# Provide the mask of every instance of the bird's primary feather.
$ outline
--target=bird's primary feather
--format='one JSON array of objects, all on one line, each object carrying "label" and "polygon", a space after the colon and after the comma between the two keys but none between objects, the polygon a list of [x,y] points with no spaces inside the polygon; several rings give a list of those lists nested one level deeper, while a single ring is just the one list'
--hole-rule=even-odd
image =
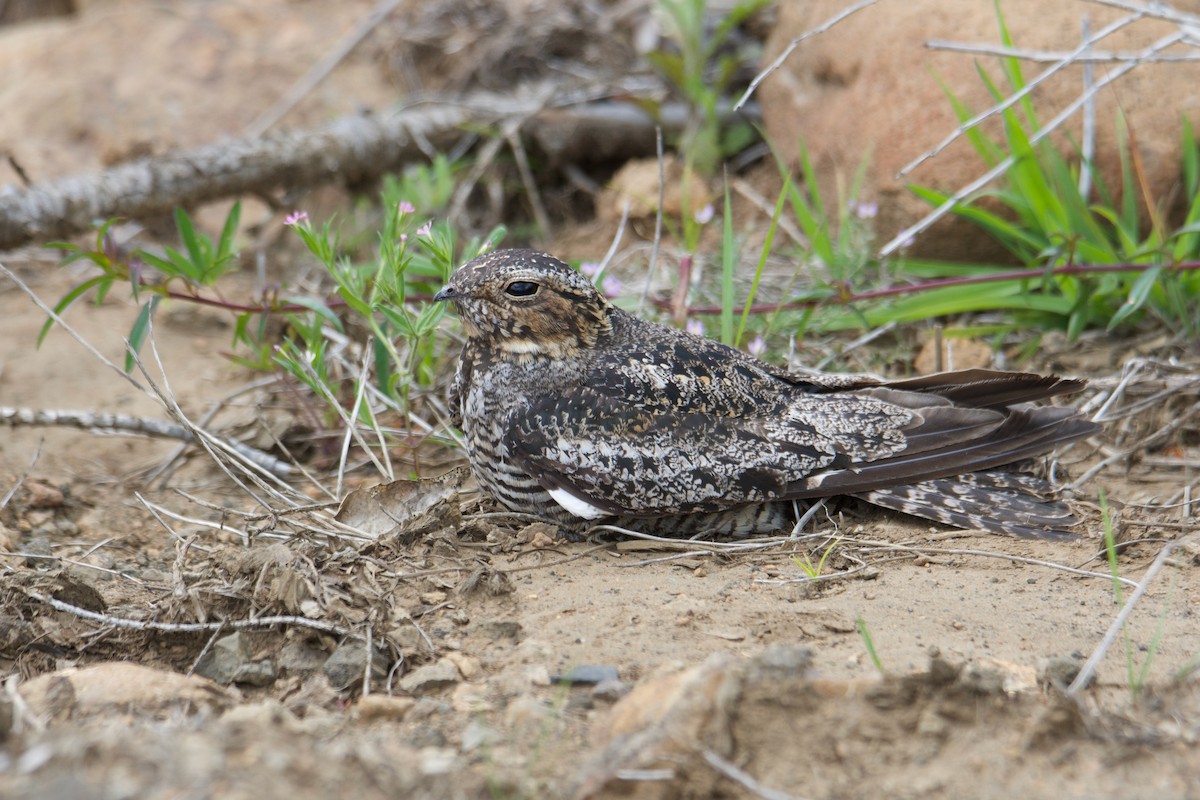
[{"label": "bird's primary feather", "polygon": [[1031,402],[1078,390],[1082,383],[1050,376],[975,370],[894,381],[865,376],[794,376],[717,342],[637,318],[609,304],[584,276],[543,252],[506,249],[482,256],[458,269],[437,298],[454,301],[468,333],[453,392],[472,468],[482,486],[511,509],[538,514],[579,529],[605,514],[626,525],[687,534],[704,527],[742,534],[784,523],[792,500],[849,495],[889,508],[955,525],[1029,535],[1066,529],[1073,521],[1068,509],[1020,481],[973,478],[1091,434],[1096,426],[1069,409],[1032,406]]}]

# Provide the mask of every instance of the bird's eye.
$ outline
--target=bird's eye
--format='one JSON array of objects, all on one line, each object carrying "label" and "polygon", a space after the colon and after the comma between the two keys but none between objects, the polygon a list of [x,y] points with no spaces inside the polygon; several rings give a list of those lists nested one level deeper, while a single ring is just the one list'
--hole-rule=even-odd
[{"label": "bird's eye", "polygon": [[506,286],[505,293],[511,296],[518,297],[529,297],[535,295],[539,289],[539,284],[528,281],[514,281]]}]

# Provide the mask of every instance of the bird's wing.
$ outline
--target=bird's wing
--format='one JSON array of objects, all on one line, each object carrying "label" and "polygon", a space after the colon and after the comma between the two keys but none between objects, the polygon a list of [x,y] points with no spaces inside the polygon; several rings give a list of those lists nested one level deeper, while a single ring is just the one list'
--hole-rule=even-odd
[{"label": "bird's wing", "polygon": [[677,413],[625,401],[583,387],[557,397],[543,397],[514,418],[507,434],[510,457],[552,494],[562,491],[604,512],[631,516],[653,516],[710,511],[780,497],[789,483],[836,460],[833,446],[799,430],[791,437],[776,436],[778,431],[755,420],[722,418],[698,413]]},{"label": "bird's wing", "polygon": [[[907,446],[886,457],[819,471],[789,485],[784,496],[795,499],[862,493],[1001,467],[1049,452],[1057,446],[1093,435],[1098,426],[1069,408],[1052,407],[1011,409],[1005,412],[942,406],[918,411],[922,423],[905,430]],[[999,420],[999,425],[962,427],[960,417],[968,412],[994,414]]]},{"label": "bird's wing", "polygon": [[[819,494],[845,494],[861,488],[852,475],[862,474],[861,491],[880,487],[875,468],[902,457],[919,462],[919,452],[941,453],[964,441],[986,440],[1006,424],[1004,413],[939,405],[919,410],[907,409],[872,396],[855,394],[819,396],[797,393],[782,403],[765,403],[761,413],[733,417],[632,403],[583,386],[559,396],[540,398],[510,421],[507,449],[515,462],[558,499],[561,491],[601,512],[637,516],[654,516],[712,511],[768,500]],[[836,475],[837,489],[820,492],[821,475]],[[886,470],[887,485],[910,482]],[[958,473],[936,470],[933,477]]]}]

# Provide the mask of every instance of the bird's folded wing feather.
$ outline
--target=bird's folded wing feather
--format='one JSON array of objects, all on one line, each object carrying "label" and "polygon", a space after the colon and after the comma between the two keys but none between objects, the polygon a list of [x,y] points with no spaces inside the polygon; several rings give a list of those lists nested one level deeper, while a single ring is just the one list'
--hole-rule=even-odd
[{"label": "bird's folded wing feather", "polygon": [[[765,500],[844,494],[972,471],[974,459],[981,458],[981,469],[994,465],[1009,438],[1014,436],[1011,463],[1044,440],[1043,418],[1028,432],[1025,416],[984,409],[960,408],[934,397],[929,408],[910,408],[867,394],[823,395],[798,393],[760,415],[735,417],[673,411],[630,403],[587,388],[578,388],[558,397],[541,397],[512,421],[507,448],[515,462],[550,491],[564,491],[608,513],[651,516],[718,510]],[[894,396],[912,401],[904,392]]]},{"label": "bird's folded wing feather", "polygon": [[665,411],[627,403],[587,389],[578,389],[560,397],[540,399],[513,420],[507,448],[517,465],[536,478],[548,491],[563,490],[608,513],[653,516],[715,510],[779,497],[788,483],[835,460],[833,453],[797,434],[792,441],[776,438],[753,421]]}]

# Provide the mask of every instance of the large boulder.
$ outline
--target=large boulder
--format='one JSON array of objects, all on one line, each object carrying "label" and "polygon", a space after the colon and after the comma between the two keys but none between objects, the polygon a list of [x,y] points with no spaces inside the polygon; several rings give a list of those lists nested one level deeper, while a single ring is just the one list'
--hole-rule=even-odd
[{"label": "large boulder", "polygon": [[[1004,86],[997,57],[928,49],[930,39],[996,46],[1001,39],[993,0],[909,0],[903,3],[881,3],[854,14],[826,32],[805,40],[758,90],[767,132],[781,152],[795,164],[802,140],[824,182],[833,188],[837,174],[848,178],[867,154],[871,161],[863,194],[879,203],[877,230],[881,244],[931,210],[904,187],[914,183],[954,192],[987,169],[964,138],[899,180],[896,172],[947,136],[958,124],[942,83],[977,112],[992,102],[976,70],[977,63]],[[1116,118],[1123,111],[1133,128],[1154,197],[1165,197],[1180,180],[1181,118],[1188,117],[1200,128],[1200,64],[1194,62],[1144,63],[1098,93],[1096,100],[1096,150],[1099,173],[1111,188],[1120,184]],[[1086,16],[1094,33],[1127,13],[1087,2],[1046,3],[1041,0],[1003,0],[1000,7],[1018,49],[1068,53],[1082,42],[1082,21]],[[997,258],[996,246],[970,224],[952,219],[939,224],[913,246],[916,254],[959,259]],[[810,0],[780,4],[779,20],[768,41],[764,63],[769,63],[797,36],[822,24],[849,5],[847,0]],[[1034,92],[1033,101],[1043,123],[1079,96],[1083,85],[1082,68],[1074,65],[1055,74]],[[1144,17],[1095,45],[1096,51],[1139,52],[1178,28],[1170,23]],[[1081,141],[1082,117],[1077,112],[1063,129],[1075,142]],[[1180,11],[1200,12],[1200,0],[1174,0]],[[1027,81],[1050,65],[1022,62]],[[1100,80],[1112,65],[1096,66],[1095,79]],[[1067,153],[1075,152],[1064,136],[1056,139]],[[984,129],[998,136],[997,119]]]}]

